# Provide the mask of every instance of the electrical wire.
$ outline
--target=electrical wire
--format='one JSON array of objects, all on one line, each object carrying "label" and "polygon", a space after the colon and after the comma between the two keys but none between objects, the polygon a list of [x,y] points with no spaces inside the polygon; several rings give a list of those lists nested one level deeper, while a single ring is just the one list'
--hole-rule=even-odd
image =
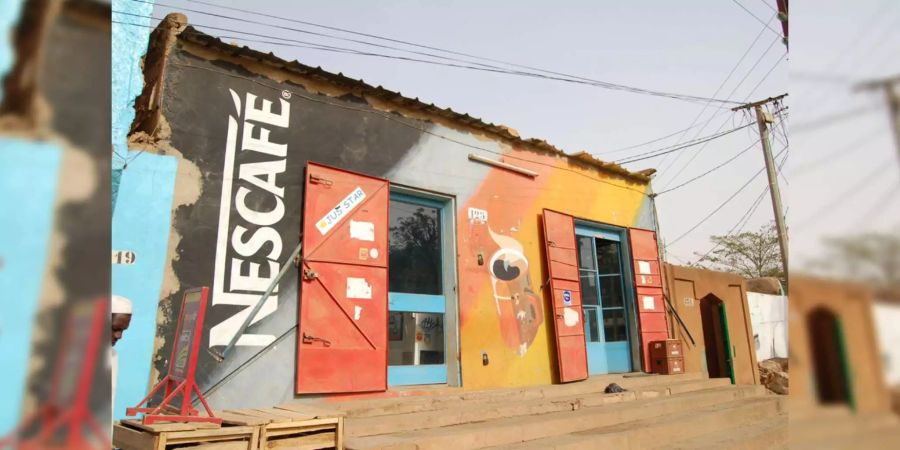
[{"label": "electrical wire", "polygon": [[702,178],[709,174],[718,170],[730,163],[756,146],[760,141],[758,138],[756,141],[730,158],[708,170],[678,185],[663,191],[656,193],[657,196],[676,190]]},{"label": "electrical wire", "polygon": [[[667,135],[648,141],[624,147],[618,148],[614,150],[591,153],[596,156],[612,154],[621,152],[655,143],[677,135],[701,125],[697,124],[693,124],[687,128],[679,130]],[[729,111],[719,112],[715,117],[720,117],[729,113]]]},{"label": "electrical wire", "polygon": [[[760,205],[765,196],[765,194],[769,192],[769,186],[767,184],[748,209],[728,232],[726,233],[725,238],[729,238],[741,233]],[[713,252],[722,245],[718,243],[711,248],[697,260],[698,263],[704,260],[709,254]],[[778,165],[779,171],[783,166],[787,159],[787,153]]]},{"label": "electrical wire", "polygon": [[[765,32],[765,27],[758,32],[758,33],[750,44],[717,88],[713,95],[715,97],[731,78],[737,69],[743,62]],[[691,124],[680,137],[676,143],[680,143],[685,138],[687,130],[693,127],[700,119],[708,106],[708,102],[692,121]],[[704,124],[694,137],[700,134],[705,127],[716,117],[712,115]],[[775,45],[774,41],[764,53],[764,55]],[[759,63],[762,57],[751,68],[748,75]],[[667,160],[665,158],[659,162],[660,166]],[[738,87],[742,84],[747,75],[737,85]],[[771,22],[775,15],[768,20]],[[732,89],[732,96],[736,89]],[[673,161],[668,167],[675,163]]]},{"label": "electrical wire", "polygon": [[[463,68],[547,79],[594,86],[612,90],[616,90],[694,102],[716,102],[726,104],[740,104],[736,101],[711,98],[646,89],[555,72],[553,77],[536,73],[511,70],[492,65],[422,52],[337,36],[263,22],[197,10],[183,8],[184,10],[226,19],[272,27],[295,32],[336,39],[387,49],[405,52],[475,65],[480,67],[452,64],[441,64],[435,61],[431,61],[365,52],[353,53],[359,55],[388,57],[408,61],[423,62]],[[294,41],[290,39],[205,25],[194,24],[200,27],[287,41]],[[118,11],[112,11],[116,13],[148,18],[149,16]],[[151,3],[144,0],[129,0],[134,2]],[[545,73],[551,72],[542,69],[530,68]],[[175,7],[157,2],[156,5]],[[301,42],[305,44],[320,45],[315,43]],[[149,17],[156,20],[162,20],[154,17]],[[529,66],[515,65],[521,67]]]},{"label": "electrical wire", "polygon": [[[763,53],[759,57],[741,79],[732,89],[728,96],[733,95],[743,84],[763,60],[779,41],[776,37],[769,45]],[[669,178],[666,184],[663,188],[667,187],[673,183],[686,167],[690,165],[705,148],[705,146],[697,151],[692,158],[673,176]],[[679,160],[680,154],[665,168],[660,168],[659,173],[665,173]],[[744,104],[750,98],[761,83],[758,83],[747,95],[744,99]],[[704,126],[698,130],[698,135],[712,120],[711,116],[706,122]],[[727,119],[718,127],[717,132],[727,125]],[[760,80],[763,81],[768,77],[772,70],[771,70]],[[781,60],[779,60],[773,67],[777,67]]]},{"label": "electrical wire", "polygon": [[733,2],[750,15],[755,19],[762,24],[768,29],[775,33],[780,39],[782,36],[782,34],[776,30],[770,27],[768,23],[765,22],[748,9],[742,4],[737,0],[732,0]]},{"label": "electrical wire", "polygon": [[627,164],[661,156],[685,149],[717,139],[751,126],[753,124],[747,124],[726,131],[696,139],[680,145],[672,146],[646,152],[622,159],[613,161],[615,164]]},{"label": "electrical wire", "polygon": [[[745,103],[761,85],[773,72],[784,59],[788,55],[785,52],[751,90],[744,99]],[[684,170],[704,151],[706,147],[705,145],[694,153],[684,166],[682,166],[674,176],[672,176],[663,188],[664,189],[671,185]],[[732,91],[732,93],[743,83],[743,79]],[[718,128],[720,129],[727,123],[724,123]],[[777,40],[775,40],[769,48],[770,49]]]},{"label": "electrical wire", "polygon": [[[767,169],[762,167],[736,191],[714,209],[686,231],[668,243],[668,245],[673,245],[695,230],[717,213],[729,203],[748,186],[761,174]],[[776,158],[782,154],[787,149],[782,149],[776,156]]]},{"label": "electrical wire", "polygon": [[[356,107],[348,105],[334,103],[297,92],[291,92],[292,97],[298,97],[316,103],[324,104],[333,107],[376,115],[426,134],[469,148],[478,150],[512,159],[552,168],[558,170],[568,171],[586,178],[595,182],[606,184],[622,189],[631,191],[645,196],[649,195],[645,191],[618,184],[599,178],[588,175],[582,172],[552,164],[534,160],[470,144],[432,131],[400,119],[395,115],[376,110]],[[172,62],[176,66],[212,72],[222,75],[246,80],[267,88],[281,92],[281,88],[271,86],[249,77],[210,68]]]}]

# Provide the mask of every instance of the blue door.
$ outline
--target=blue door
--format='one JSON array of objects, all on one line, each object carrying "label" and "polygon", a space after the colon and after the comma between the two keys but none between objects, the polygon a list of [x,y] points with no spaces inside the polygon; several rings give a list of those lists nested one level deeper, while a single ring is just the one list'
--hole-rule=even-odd
[{"label": "blue door", "polygon": [[625,373],[632,371],[628,324],[628,307],[630,303],[625,284],[622,244],[624,230],[604,229],[577,225],[576,230],[579,270],[584,316],[589,374]]},{"label": "blue door", "polygon": [[389,306],[388,329],[388,385],[440,384],[447,383],[446,342],[445,324],[446,302],[444,276],[444,253],[445,240],[443,222],[449,203],[395,192],[391,194],[389,212]]}]

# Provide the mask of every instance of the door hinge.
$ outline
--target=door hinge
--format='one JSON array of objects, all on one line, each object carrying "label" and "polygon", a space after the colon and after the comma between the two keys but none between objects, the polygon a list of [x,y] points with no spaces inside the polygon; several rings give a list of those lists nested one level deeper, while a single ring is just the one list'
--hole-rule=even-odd
[{"label": "door hinge", "polygon": [[307,344],[311,344],[315,342],[322,342],[325,347],[330,347],[331,343],[329,340],[310,335],[309,335],[304,332],[302,336],[303,343]]},{"label": "door hinge", "polygon": [[333,185],[333,181],[324,177],[323,177],[316,175],[310,174],[310,183],[315,184],[321,184],[329,187]]}]

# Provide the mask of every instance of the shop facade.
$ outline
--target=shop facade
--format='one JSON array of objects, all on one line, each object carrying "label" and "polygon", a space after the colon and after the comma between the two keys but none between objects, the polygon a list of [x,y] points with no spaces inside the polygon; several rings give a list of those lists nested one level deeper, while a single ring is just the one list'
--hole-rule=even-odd
[{"label": "shop facade", "polygon": [[[264,405],[323,395],[394,395],[401,386],[442,385],[475,389],[571,382],[596,374],[644,371],[648,368],[647,343],[669,337],[650,192],[650,172],[634,173],[584,154],[568,155],[543,141],[521,139],[514,130],[430,105],[364,82],[226,43],[186,26],[184,16],[170,15],[153,34],[144,65],[145,87],[136,104],[137,114],[131,133],[131,149],[177,158],[165,270],[158,316],[151,382],[164,372],[178,303],[185,289],[209,285],[212,294],[202,346],[220,349],[233,338],[253,305],[284,264],[294,264],[223,363],[204,353],[198,367],[198,382],[218,408]],[[301,259],[287,262],[288,255],[302,241]],[[141,207],[119,203],[116,209]]]}]

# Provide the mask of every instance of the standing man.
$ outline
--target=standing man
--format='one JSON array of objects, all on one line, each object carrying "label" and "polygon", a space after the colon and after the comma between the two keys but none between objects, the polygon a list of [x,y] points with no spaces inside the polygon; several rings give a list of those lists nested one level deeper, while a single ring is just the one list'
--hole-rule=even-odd
[{"label": "standing man", "polygon": [[132,302],[126,298],[121,296],[113,295],[111,303],[111,340],[110,355],[111,377],[111,385],[112,389],[111,396],[111,405],[114,405],[117,377],[117,353],[114,347],[117,341],[122,338],[124,332],[130,325],[132,314]]}]

